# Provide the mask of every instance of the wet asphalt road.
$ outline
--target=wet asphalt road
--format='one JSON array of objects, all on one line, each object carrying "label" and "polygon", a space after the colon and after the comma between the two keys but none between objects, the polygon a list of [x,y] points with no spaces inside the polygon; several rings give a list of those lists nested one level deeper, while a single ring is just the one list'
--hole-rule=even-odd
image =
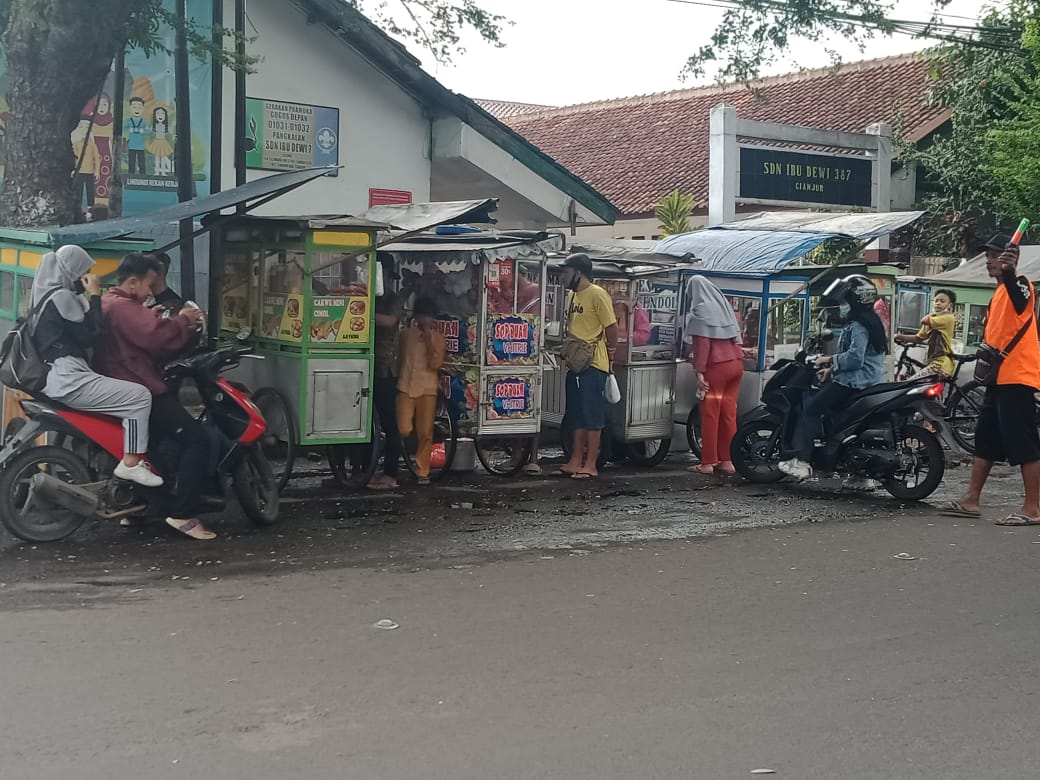
[{"label": "wet asphalt road", "polygon": [[[294,491],[283,526],[260,531],[228,516],[217,544],[190,543],[161,528],[92,527],[63,544],[33,547],[2,540],[0,587],[0,753],[4,780],[216,777],[225,778],[742,778],[761,768],[801,780],[1036,778],[1038,602],[1035,588],[1040,532],[937,517],[928,506],[903,506],[889,498],[836,495],[830,485],[758,488],[689,477],[675,457],[664,470],[612,472],[597,484],[484,480],[372,498],[319,493],[320,476]],[[1017,495],[1016,475],[1001,470],[991,495],[992,516]],[[390,631],[374,627],[383,618],[400,627]]]}]

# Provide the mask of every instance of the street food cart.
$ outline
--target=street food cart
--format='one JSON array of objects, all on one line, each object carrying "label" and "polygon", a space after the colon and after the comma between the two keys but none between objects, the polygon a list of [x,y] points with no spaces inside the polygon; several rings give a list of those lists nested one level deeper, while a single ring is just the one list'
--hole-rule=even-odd
[{"label": "street food cart", "polygon": [[[57,245],[48,229],[16,229],[0,228],[0,328],[4,334],[12,327],[18,318],[25,316],[30,306],[32,282],[37,268],[44,254],[53,251]],[[109,238],[83,243],[83,247],[96,262],[94,271],[105,283],[125,255],[134,252],[146,252],[154,250],[154,242],[149,239]],[[2,430],[7,431],[10,420],[25,419],[17,402],[25,398],[23,393],[4,387]]]},{"label": "street food cart", "polygon": [[515,474],[526,464],[529,445],[540,426],[546,253],[563,248],[563,235],[536,231],[486,232],[447,227],[431,234],[416,236],[384,246],[383,251],[392,256],[401,279],[399,292],[406,325],[417,297],[431,298],[438,308],[437,328],[446,337],[446,363],[442,370],[441,397],[435,428],[434,479],[452,471],[472,468],[472,447],[487,472],[503,476]]},{"label": "street food cart", "polygon": [[[669,452],[673,432],[676,368],[681,346],[680,283],[682,274],[692,270],[694,266],[669,257],[627,248],[612,247],[576,246],[569,251],[587,253],[593,262],[593,282],[605,289],[612,298],[618,323],[618,339],[614,370],[621,394],[621,402],[607,407],[607,432],[602,445],[604,459],[628,458],[639,465],[654,466],[662,462]],[[547,316],[546,338],[548,346],[558,351],[565,334],[567,293],[561,282],[565,254],[553,258],[549,268],[546,300]],[[566,428],[566,368],[559,358],[546,369],[543,415],[549,426]],[[564,429],[561,437],[565,450],[570,446],[571,434]]]}]

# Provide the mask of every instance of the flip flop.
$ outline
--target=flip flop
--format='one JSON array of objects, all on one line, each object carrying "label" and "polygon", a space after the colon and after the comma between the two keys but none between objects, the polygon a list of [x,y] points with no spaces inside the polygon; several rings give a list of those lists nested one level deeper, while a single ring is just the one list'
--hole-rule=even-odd
[{"label": "flip flop", "polygon": [[532,463],[525,466],[524,471],[525,475],[535,477],[542,476],[542,469],[538,464]]},{"label": "flip flop", "polygon": [[1036,518],[1020,513],[1009,514],[1004,520],[996,520],[995,524],[999,526],[1015,527],[1024,526],[1035,526],[1040,525],[1040,518]]},{"label": "flip flop", "polygon": [[957,500],[952,500],[939,505],[938,510],[941,515],[952,517],[967,518],[976,519],[981,518],[981,511],[965,509]]},{"label": "flip flop", "polygon": [[198,541],[205,541],[212,540],[217,538],[217,534],[207,529],[196,519],[182,520],[168,517],[165,522],[171,527]]},{"label": "flip flop", "polygon": [[556,477],[573,478],[576,472],[566,471],[562,468],[552,472],[550,476]]},{"label": "flip flop", "polygon": [[571,476],[571,479],[580,480],[585,480],[597,478],[599,474],[594,474],[586,472],[577,472]]},{"label": "flip flop", "polygon": [[688,472],[705,476],[711,476],[715,474],[716,470],[714,466],[705,466],[698,464],[687,468]]}]

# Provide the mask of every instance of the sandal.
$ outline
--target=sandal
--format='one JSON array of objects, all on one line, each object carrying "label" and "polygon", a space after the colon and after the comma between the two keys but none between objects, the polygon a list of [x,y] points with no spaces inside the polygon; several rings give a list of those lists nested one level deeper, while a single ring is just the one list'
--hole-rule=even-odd
[{"label": "sandal", "polygon": [[204,541],[212,540],[217,538],[217,534],[207,529],[196,519],[189,519],[185,520],[169,517],[165,519],[168,525],[195,540]]},{"label": "sandal", "polygon": [[1015,527],[1022,526],[1035,526],[1040,525],[1040,518],[1030,517],[1029,515],[1018,513],[1013,513],[1004,519],[996,521],[995,524],[999,526]]},{"label": "sandal", "polygon": [[580,471],[572,475],[570,479],[579,480],[585,480],[597,478],[599,475],[584,471]]},{"label": "sandal", "polygon": [[716,468],[715,466],[700,464],[695,465],[687,468],[688,472],[694,473],[706,476],[710,476],[715,474]]},{"label": "sandal", "polygon": [[542,476],[542,470],[540,466],[536,463],[529,463],[523,470],[525,475],[533,477],[537,477]]},{"label": "sandal", "polygon": [[952,517],[976,519],[981,518],[981,511],[977,510],[970,510],[965,508],[956,500],[952,500],[939,505],[938,510],[942,515]]}]

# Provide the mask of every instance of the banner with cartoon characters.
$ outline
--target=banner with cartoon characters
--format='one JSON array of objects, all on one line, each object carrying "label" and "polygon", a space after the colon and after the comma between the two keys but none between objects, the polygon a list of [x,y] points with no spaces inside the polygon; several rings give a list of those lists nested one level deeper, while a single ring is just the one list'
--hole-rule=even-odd
[{"label": "banner with cartoon characters", "polygon": [[[70,139],[76,167],[72,173],[86,215],[95,220],[109,218],[117,155],[123,183],[122,215],[131,215],[146,212],[178,201],[174,149],[178,130],[175,101],[174,58],[175,34],[172,28],[163,25],[157,32],[160,45],[149,57],[139,48],[128,49],[124,57],[123,122],[116,128],[116,73],[111,72],[95,97],[84,106]],[[209,194],[210,189],[213,65],[211,60],[189,59],[189,83],[191,110],[192,173],[197,193]],[[213,17],[213,0],[187,0],[187,14],[204,29]],[[8,90],[6,68],[0,60],[0,139],[10,115],[5,96]],[[0,182],[3,172],[5,146],[0,141]],[[165,8],[172,13],[175,9],[173,0],[164,0]],[[116,149],[116,139],[123,138],[122,149]]]}]

